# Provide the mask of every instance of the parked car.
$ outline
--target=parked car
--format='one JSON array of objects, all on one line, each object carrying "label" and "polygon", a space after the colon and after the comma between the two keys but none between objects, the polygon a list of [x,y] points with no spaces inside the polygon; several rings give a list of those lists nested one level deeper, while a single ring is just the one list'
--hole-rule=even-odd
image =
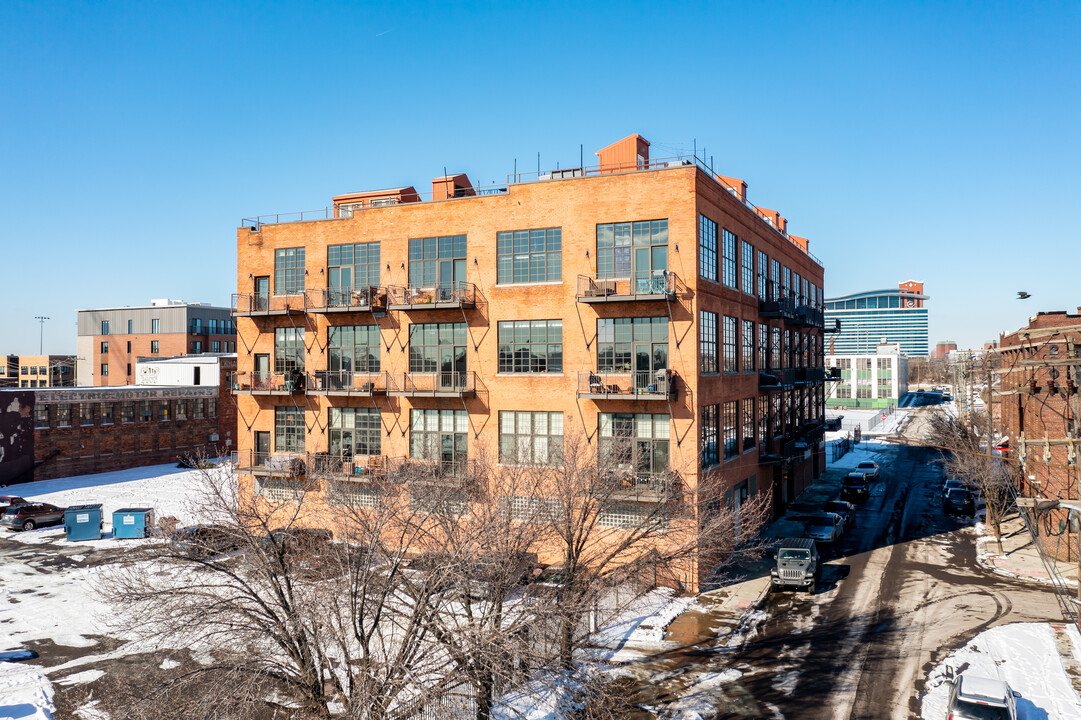
[{"label": "parked car", "polygon": [[28,502],[8,507],[0,519],[0,525],[13,530],[32,530],[36,527],[52,524],[58,524],[64,521],[64,508],[45,503],[33,503]]},{"label": "parked car", "polygon": [[831,543],[839,539],[843,533],[844,527],[844,521],[842,517],[834,513],[819,513],[812,517],[808,523],[806,533],[808,537],[818,542]]},{"label": "parked car", "polygon": [[814,541],[808,538],[789,538],[781,541],[774,555],[774,565],[770,568],[771,582],[770,588],[775,591],[787,587],[795,587],[809,590],[814,594],[821,571],[821,561]]},{"label": "parked car", "polygon": [[852,504],[846,501],[837,499],[826,502],[823,507],[823,511],[836,514],[842,517],[845,527],[849,526],[854,522],[856,509]]},{"label": "parked car", "polygon": [[830,431],[841,431],[843,414],[832,418],[827,418],[825,422],[825,430]]},{"label": "parked car", "polygon": [[944,481],[942,491],[944,493],[951,489],[957,488],[964,489],[968,489],[971,487],[969,483],[954,476],[947,476]]},{"label": "parked car", "polygon": [[176,550],[192,558],[199,559],[205,559],[238,551],[243,547],[243,538],[235,531],[226,527],[211,525],[201,525],[178,529],[174,532],[171,542]]},{"label": "parked car", "polygon": [[851,472],[842,479],[841,494],[841,498],[850,502],[861,503],[866,501],[869,497],[869,487],[866,477],[863,472]]},{"label": "parked car", "polygon": [[866,461],[858,463],[854,471],[863,472],[866,477],[870,480],[878,480],[879,476],[879,467],[876,462],[870,461]]},{"label": "parked car", "polygon": [[962,674],[956,681],[951,681],[951,689],[947,709],[947,717],[956,720],[1018,720],[1016,701],[1021,695],[1010,688],[1005,681],[966,674]]},{"label": "parked car", "polygon": [[969,490],[962,488],[951,488],[945,492],[943,499],[943,504],[944,508],[948,514],[954,514],[972,516],[975,514],[975,499],[973,494]]},{"label": "parked car", "polygon": [[15,496],[5,495],[0,497],[0,508],[7,508],[16,505],[26,504],[29,502],[21,497]]}]

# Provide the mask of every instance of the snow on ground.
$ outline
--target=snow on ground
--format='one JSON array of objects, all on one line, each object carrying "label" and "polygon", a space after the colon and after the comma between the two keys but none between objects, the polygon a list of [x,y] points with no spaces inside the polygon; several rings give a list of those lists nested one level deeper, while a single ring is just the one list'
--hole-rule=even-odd
[{"label": "snow on ground", "polygon": [[41,667],[34,665],[0,662],[0,718],[16,718],[28,720],[53,720],[55,709],[53,702],[53,688]]},{"label": "snow on ground", "polygon": [[[1075,691],[1063,663],[1052,626],[1039,623],[1019,623],[993,628],[978,635],[962,648],[949,656],[931,672],[927,682],[928,689],[922,700],[922,719],[939,720],[945,717],[950,687],[947,683],[946,666],[951,666],[957,672],[1003,680],[1022,695],[1018,702],[1019,720],[1074,720],[1081,716],[1081,699]],[[1072,625],[1063,630],[1068,633],[1074,661],[1081,659],[1081,636]]]}]

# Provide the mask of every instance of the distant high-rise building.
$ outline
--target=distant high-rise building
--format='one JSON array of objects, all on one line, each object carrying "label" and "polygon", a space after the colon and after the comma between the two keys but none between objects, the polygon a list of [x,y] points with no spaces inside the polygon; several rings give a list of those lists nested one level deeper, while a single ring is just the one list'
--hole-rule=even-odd
[{"label": "distant high-rise building", "polygon": [[943,359],[947,358],[949,353],[958,349],[956,342],[951,340],[937,342],[932,355],[933,359]]},{"label": "distant high-rise building", "polygon": [[898,343],[903,353],[911,357],[927,357],[929,343],[927,305],[928,296],[923,295],[923,282],[909,280],[899,284],[898,288],[862,292],[826,299],[824,312],[827,326],[839,322],[840,332],[832,337],[827,346],[826,355],[873,355],[880,343]]}]

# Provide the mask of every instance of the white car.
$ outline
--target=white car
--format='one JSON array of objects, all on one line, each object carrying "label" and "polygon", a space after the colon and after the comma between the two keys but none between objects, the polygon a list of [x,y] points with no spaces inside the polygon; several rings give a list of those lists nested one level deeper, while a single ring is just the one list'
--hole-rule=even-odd
[{"label": "white car", "polygon": [[952,685],[947,711],[948,717],[954,720],[1017,720],[1016,699],[1021,696],[1004,681],[966,674],[962,674]]},{"label": "white car", "polygon": [[807,526],[807,537],[819,542],[832,543],[841,537],[844,527],[844,520],[840,515],[833,513],[821,513],[812,517]]},{"label": "white car", "polygon": [[865,461],[859,463],[854,470],[856,472],[862,472],[870,480],[877,480],[879,477],[879,466],[874,461]]}]

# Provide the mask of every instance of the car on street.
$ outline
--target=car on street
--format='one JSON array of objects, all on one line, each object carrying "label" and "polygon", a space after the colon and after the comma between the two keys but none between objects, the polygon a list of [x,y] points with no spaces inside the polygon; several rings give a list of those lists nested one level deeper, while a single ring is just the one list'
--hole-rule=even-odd
[{"label": "car on street", "polygon": [[975,514],[975,498],[972,492],[963,488],[951,488],[945,492],[943,499],[943,507],[948,514],[972,516]]},{"label": "car on street", "polygon": [[790,538],[781,540],[773,557],[774,563],[770,570],[771,580],[770,589],[774,591],[789,587],[805,589],[814,594],[821,574],[821,561],[815,542],[809,538]]},{"label": "car on street", "polygon": [[955,476],[947,476],[943,484],[942,492],[944,493],[951,489],[959,488],[962,489],[967,489],[971,486],[967,482]]},{"label": "car on street", "polygon": [[46,503],[34,502],[28,502],[7,507],[0,519],[0,526],[13,530],[32,530],[37,527],[46,525],[63,523],[65,508],[60,507]]},{"label": "car on street", "polygon": [[854,523],[856,509],[850,502],[837,499],[826,502],[823,507],[824,512],[837,514],[843,518],[845,528]]},{"label": "car on street", "polygon": [[863,472],[851,472],[842,479],[841,492],[841,499],[851,502],[860,503],[865,502],[869,497],[869,487],[866,477]]},{"label": "car on street", "polygon": [[1017,699],[1021,696],[1004,681],[972,675],[966,673],[951,682],[951,689],[947,709],[947,717],[953,720],[1017,720]]},{"label": "car on street", "polygon": [[832,543],[840,538],[844,530],[844,521],[842,517],[834,513],[824,513],[815,514],[808,522],[806,532],[807,537],[817,542]]},{"label": "car on street", "polygon": [[857,464],[855,471],[862,472],[870,480],[878,480],[879,476],[879,467],[877,463],[872,461],[865,461]]},{"label": "car on street", "polygon": [[28,501],[18,496],[2,495],[0,498],[0,509],[22,504],[27,504]]}]

